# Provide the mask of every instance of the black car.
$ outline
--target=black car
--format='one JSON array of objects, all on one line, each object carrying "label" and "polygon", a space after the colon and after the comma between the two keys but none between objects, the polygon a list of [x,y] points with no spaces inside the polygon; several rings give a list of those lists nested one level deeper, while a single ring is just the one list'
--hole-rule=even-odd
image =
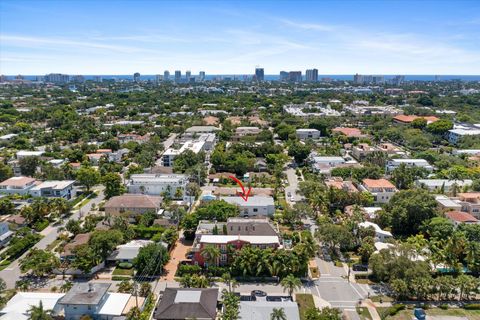
[{"label": "black car", "polygon": [[352,267],[353,271],[368,271],[368,265],[358,264],[354,264]]}]

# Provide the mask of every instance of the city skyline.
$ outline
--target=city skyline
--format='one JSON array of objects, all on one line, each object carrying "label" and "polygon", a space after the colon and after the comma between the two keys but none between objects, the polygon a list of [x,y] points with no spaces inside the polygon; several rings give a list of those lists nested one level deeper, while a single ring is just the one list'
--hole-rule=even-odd
[{"label": "city skyline", "polygon": [[480,5],[471,1],[413,2],[302,2],[298,3],[262,1],[257,3],[222,2],[120,2],[113,7],[110,2],[4,1],[0,5],[0,69],[2,74],[45,74],[50,73],[120,75],[138,72],[142,74],[162,74],[164,70],[170,70],[172,76],[175,70],[191,70],[192,75],[204,70],[207,74],[253,74],[256,65],[262,67],[268,75],[290,70],[318,69],[320,74],[443,74],[480,75]]}]

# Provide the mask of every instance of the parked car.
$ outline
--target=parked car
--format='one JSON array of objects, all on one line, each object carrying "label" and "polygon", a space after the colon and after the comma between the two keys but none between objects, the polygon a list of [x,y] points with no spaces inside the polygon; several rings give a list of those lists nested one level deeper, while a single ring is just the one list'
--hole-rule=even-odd
[{"label": "parked car", "polygon": [[414,311],[414,317],[415,315],[416,319],[421,320],[425,320],[426,318],[426,314],[424,310],[425,309],[419,308],[415,308]]},{"label": "parked car", "polygon": [[259,290],[254,290],[250,292],[252,293],[251,294],[252,296],[265,297],[267,296],[267,293],[263,291]]},{"label": "parked car", "polygon": [[352,267],[353,271],[368,271],[368,265],[358,264],[354,264]]}]

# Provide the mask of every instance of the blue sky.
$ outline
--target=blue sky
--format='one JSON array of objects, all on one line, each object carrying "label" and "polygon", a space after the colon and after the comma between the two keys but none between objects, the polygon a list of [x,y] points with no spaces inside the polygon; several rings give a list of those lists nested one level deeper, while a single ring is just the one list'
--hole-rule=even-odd
[{"label": "blue sky", "polygon": [[168,70],[191,70],[193,75],[203,70],[210,74],[251,74],[257,65],[264,67],[266,74],[276,74],[281,70],[303,70],[316,66],[321,74],[350,74],[357,73],[390,74],[480,74],[480,1],[303,1],[171,1],[125,1],[103,0],[92,1],[68,0],[42,1],[0,0],[0,74],[42,74],[57,72],[73,74],[130,74],[137,71],[143,74],[156,74]]}]

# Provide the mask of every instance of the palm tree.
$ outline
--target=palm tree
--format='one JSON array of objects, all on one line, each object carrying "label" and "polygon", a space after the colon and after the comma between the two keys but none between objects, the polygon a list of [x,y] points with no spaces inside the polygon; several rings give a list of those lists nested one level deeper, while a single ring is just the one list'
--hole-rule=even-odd
[{"label": "palm tree", "polygon": [[202,249],[201,254],[203,258],[204,258],[208,265],[217,265],[218,263],[217,261],[221,254],[220,250],[215,246],[213,245],[207,245]]},{"label": "palm tree", "polygon": [[283,308],[273,308],[272,312],[270,315],[270,320],[287,320],[287,318],[285,312]]},{"label": "palm tree", "polygon": [[73,282],[70,281],[66,281],[65,283],[61,285],[60,289],[61,290],[59,291],[64,293],[69,291],[73,286]]},{"label": "palm tree", "polygon": [[290,297],[293,299],[293,293],[296,289],[300,289],[301,287],[301,283],[300,279],[296,278],[293,274],[290,274],[283,278],[280,283],[284,290],[285,291],[287,290]]},{"label": "palm tree", "polygon": [[36,306],[32,305],[28,311],[29,315],[30,313],[30,318],[28,319],[35,320],[53,320],[52,314],[52,310],[44,310],[42,301],[40,301],[39,306]]},{"label": "palm tree", "polygon": [[221,281],[225,283],[228,287],[228,292],[234,292],[235,287],[239,286],[238,285],[237,281],[232,277],[230,273],[224,273],[221,277]]}]

